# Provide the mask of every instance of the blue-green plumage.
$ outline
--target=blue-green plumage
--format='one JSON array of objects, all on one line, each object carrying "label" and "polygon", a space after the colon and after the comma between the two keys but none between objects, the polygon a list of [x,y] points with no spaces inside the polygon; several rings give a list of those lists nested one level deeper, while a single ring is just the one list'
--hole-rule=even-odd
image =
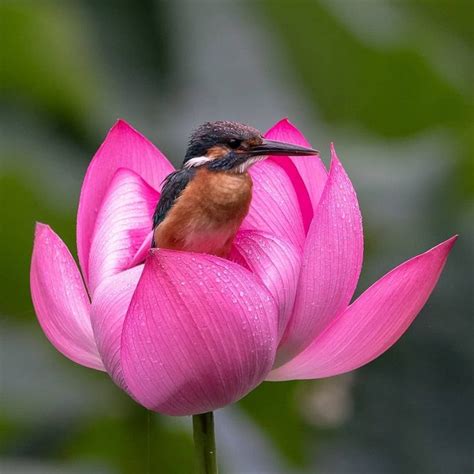
[{"label": "blue-green plumage", "polygon": [[167,176],[165,179],[162,187],[160,199],[157,205],[153,218],[153,228],[156,228],[164,219],[176,200],[180,195],[195,174],[196,170],[192,168],[185,168],[176,171]]}]

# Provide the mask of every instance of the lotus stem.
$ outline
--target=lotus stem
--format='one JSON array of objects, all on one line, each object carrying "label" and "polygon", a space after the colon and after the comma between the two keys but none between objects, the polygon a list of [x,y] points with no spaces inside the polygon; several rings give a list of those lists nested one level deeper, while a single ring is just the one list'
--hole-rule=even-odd
[{"label": "lotus stem", "polygon": [[199,474],[217,474],[218,472],[216,458],[216,447],[214,429],[214,422],[213,411],[193,416],[193,434],[196,454],[197,472]]}]

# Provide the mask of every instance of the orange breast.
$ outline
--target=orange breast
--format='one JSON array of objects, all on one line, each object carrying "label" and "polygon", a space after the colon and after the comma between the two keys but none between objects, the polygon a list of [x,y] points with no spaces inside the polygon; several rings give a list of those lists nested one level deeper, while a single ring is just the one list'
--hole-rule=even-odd
[{"label": "orange breast", "polygon": [[233,240],[243,220],[248,212],[252,195],[252,182],[248,173],[240,173],[216,172],[201,168],[174,204],[163,221],[155,230],[155,245],[160,248],[167,248],[212,254],[223,257],[228,255]]}]

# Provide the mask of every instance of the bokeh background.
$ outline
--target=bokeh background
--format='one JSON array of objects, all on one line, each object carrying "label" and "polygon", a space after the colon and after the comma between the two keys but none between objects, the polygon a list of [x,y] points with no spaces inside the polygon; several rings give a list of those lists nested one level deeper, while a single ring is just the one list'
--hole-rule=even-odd
[{"label": "bokeh background", "polygon": [[28,276],[35,219],[49,223],[74,250],[75,216],[81,182],[88,162],[117,117],[124,118],[152,139],[175,164],[182,160],[189,131],[205,120],[224,119],[244,121],[264,130],[287,115],[320,151],[327,165],[330,140],[334,142],[358,192],[365,223],[366,258],[358,293],[396,264],[457,233],[461,235],[434,294],[412,327],[397,345],[373,363],[353,373],[326,380],[291,383],[265,383],[239,403],[217,413],[219,459],[224,473],[419,474],[472,473],[473,333],[472,329],[474,125],[473,116],[473,1],[450,0],[323,0],[289,1],[173,0],[3,0],[0,6],[1,126],[1,373],[0,458],[2,473],[103,473],[108,474],[187,473],[192,471],[191,427],[189,418],[170,418],[149,413],[122,394],[104,374],[77,366],[57,353],[47,341],[36,322],[29,295]]}]

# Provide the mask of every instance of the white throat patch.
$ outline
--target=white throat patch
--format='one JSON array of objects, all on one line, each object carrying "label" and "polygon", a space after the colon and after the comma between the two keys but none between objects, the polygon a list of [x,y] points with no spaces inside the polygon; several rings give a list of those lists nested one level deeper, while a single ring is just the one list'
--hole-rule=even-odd
[{"label": "white throat patch", "polygon": [[265,156],[257,156],[249,159],[238,167],[236,170],[238,173],[242,173],[246,172],[249,167],[258,162],[265,160],[268,157],[264,155]]},{"label": "white throat patch", "polygon": [[[252,158],[251,158],[246,161],[242,164],[237,167],[232,169],[231,171],[237,173],[245,173],[249,167],[258,162],[265,160],[268,156],[257,156]],[[195,157],[188,160],[184,165],[186,169],[198,167],[213,160],[213,159],[206,156],[198,156],[200,157]]]},{"label": "white throat patch", "polygon": [[197,167],[210,161],[212,159],[206,156],[201,156],[199,157],[195,157],[188,160],[184,165],[185,168]]}]

